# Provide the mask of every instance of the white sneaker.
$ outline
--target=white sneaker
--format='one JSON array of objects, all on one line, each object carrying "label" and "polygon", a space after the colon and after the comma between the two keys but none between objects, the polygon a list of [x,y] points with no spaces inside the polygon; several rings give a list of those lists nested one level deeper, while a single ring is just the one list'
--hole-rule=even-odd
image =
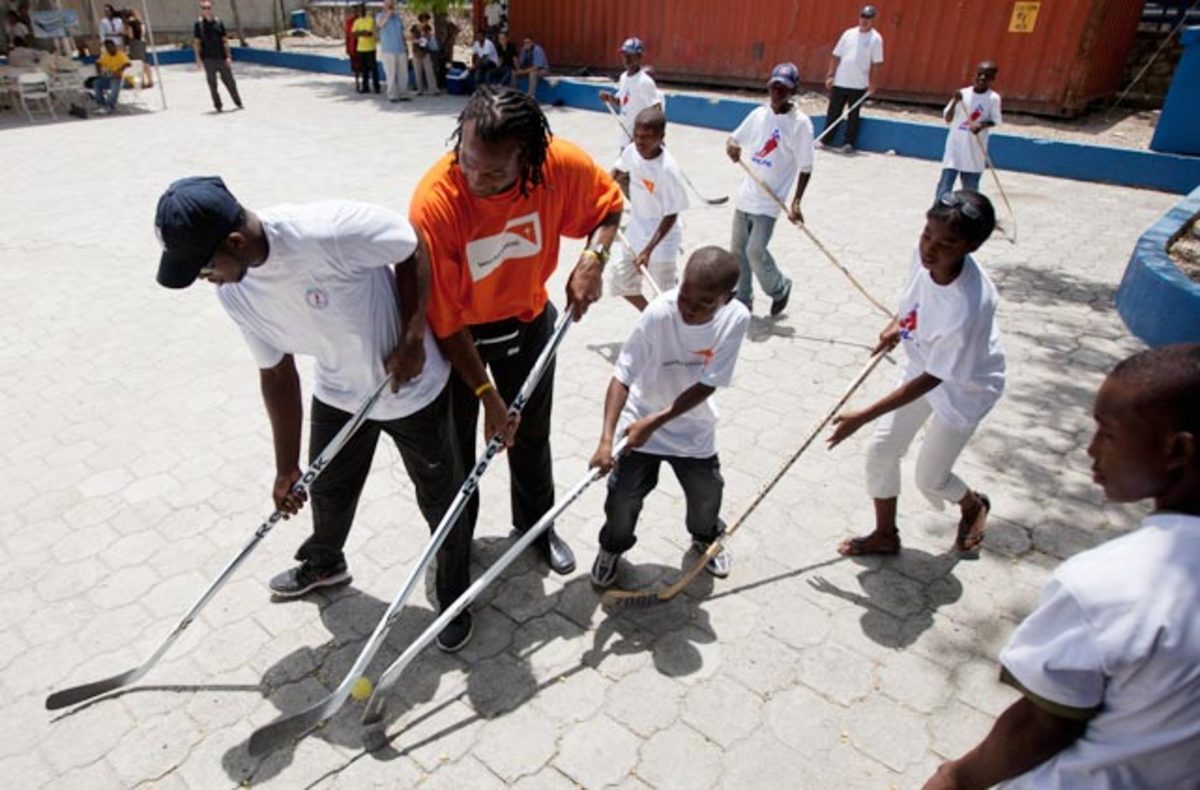
[{"label": "white sneaker", "polygon": [[[733,560],[732,554],[722,545],[719,552],[705,563],[705,570],[711,575],[718,578],[726,578],[731,572]],[[700,554],[705,553],[711,544],[702,543],[694,540],[692,548]]]}]

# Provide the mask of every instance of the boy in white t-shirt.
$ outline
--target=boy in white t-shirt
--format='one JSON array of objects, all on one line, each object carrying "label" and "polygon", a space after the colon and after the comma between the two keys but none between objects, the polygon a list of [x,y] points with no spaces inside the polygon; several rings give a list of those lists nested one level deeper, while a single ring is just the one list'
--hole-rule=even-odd
[{"label": "boy in white t-shirt", "polygon": [[[636,543],[634,531],[644,498],[656,487],[661,462],[670,464],[685,494],[687,528],[698,551],[706,550],[725,528],[719,517],[723,488],[715,434],[718,412],[710,397],[716,389],[730,384],[738,353],[749,323],[749,312],[731,296],[738,277],[737,258],[719,247],[706,246],[691,254],[679,289],[662,294],[649,305],[623,347],[606,394],[602,435],[590,465],[611,473],[605,507],[606,520],[599,536],[600,550],[591,571],[592,583],[605,588],[616,580],[620,556]],[[728,576],[733,559],[724,549],[705,565],[709,573],[719,577]],[[615,437],[624,433],[628,440],[626,452],[617,460],[611,456]]]},{"label": "boy in white t-shirt", "polygon": [[617,92],[601,91],[599,95],[600,100],[612,106],[619,112],[620,122],[617,150],[622,152],[632,141],[630,135],[637,117],[643,110],[657,105],[661,108],[663,100],[654,80],[643,66],[644,44],[639,38],[633,37],[624,41],[619,49],[625,70],[620,74]]},{"label": "boy in white t-shirt", "polygon": [[[320,453],[387,374],[393,385],[311,487],[313,532],[295,554],[301,564],[274,577],[268,586],[275,595],[288,599],[351,580],[343,550],[381,431],[393,439],[416,490],[417,503],[431,530],[436,528],[454,498],[463,475],[454,448],[449,412],[449,368],[425,322],[429,264],[427,252],[409,221],[389,210],[363,203],[332,201],[280,206],[256,213],[242,207],[218,177],[182,179],[173,183],[159,200],[155,226],[164,247],[157,278],[165,288],[186,288],[199,278],[214,284],[222,306],[238,326],[259,368],[262,397],[271,423],[277,472],[271,495],[287,519],[303,508],[304,498],[291,490],[301,475],[299,467],[303,405],[294,355],[309,355],[315,359],[315,382],[310,413],[309,462]],[[469,586],[470,536],[465,518],[460,518],[437,553],[437,596],[444,608]],[[471,637],[471,617],[466,611],[447,626],[438,637],[438,646],[449,652],[462,648]]]},{"label": "boy in white t-shirt", "polygon": [[[810,120],[792,100],[800,79],[798,70],[793,63],[782,63],[775,66],[768,81],[769,102],[753,110],[734,131],[727,142],[727,154],[734,163],[742,160],[742,148],[749,146],[752,152],[746,164],[755,174],[785,205],[789,205],[788,220],[802,223],[801,200],[811,177],[813,162],[813,128]],[[736,199],[730,250],[740,259],[741,271],[735,297],[752,310],[754,277],[772,302],[769,314],[776,316],[785,310],[793,283],[778,268],[768,248],[779,211],[776,201],[747,175],[743,177]],[[795,179],[795,193],[790,205],[786,198]]]},{"label": "boy in white t-shirt", "polygon": [[966,191],[947,194],[926,215],[927,221],[911,263],[897,315],[882,332],[876,352],[903,344],[908,360],[898,388],[868,407],[836,416],[829,446],[834,447],[870,421],[883,417],[867,448],[867,489],[874,502],[875,531],[866,536],[847,539],[839,545],[839,552],[847,556],[899,553],[900,539],[896,524],[897,499],[900,491],[900,462],[920,428],[929,421],[914,472],[918,489],[940,510],[946,502],[956,503],[962,511],[954,546],[961,553],[975,552],[983,540],[990,503],[987,496],[974,491],[952,472],[955,462],[976,429],[1001,396],[1005,382],[1005,358],[995,320],[997,291],[972,255],[995,230],[995,212],[989,200],[978,193]]},{"label": "boy in white t-shirt", "polygon": [[671,154],[663,147],[666,120],[661,108],[654,106],[639,112],[634,124],[634,142],[626,147],[614,167],[612,174],[629,198],[631,209],[626,235],[630,246],[622,246],[622,255],[612,269],[613,293],[624,297],[641,312],[648,303],[642,294],[642,272],[648,272],[660,291],[668,291],[676,286],[676,262],[683,243],[679,215],[689,204],[681,170]]},{"label": "boy in white t-shirt", "polygon": [[1097,430],[1088,448],[1094,478],[1110,501],[1124,503],[1154,498],[1154,512],[1134,531],[1070,558],[1055,570],[1036,609],[1019,625],[1001,654],[1002,680],[1024,695],[1001,715],[983,741],[960,759],[943,764],[925,786],[929,790],[990,786],[999,782],[1008,789],[1200,788],[1200,381],[1200,344],[1190,343],[1143,351],[1119,363],[1102,384],[1093,407]]},{"label": "boy in white t-shirt", "polygon": [[947,135],[941,173],[935,196],[935,205],[943,195],[952,191],[956,177],[961,177],[962,187],[966,190],[978,191],[981,177],[987,163],[985,153],[988,143],[988,130],[1001,124],[1001,96],[990,88],[998,73],[998,68],[994,62],[985,61],[979,63],[973,85],[956,92],[943,111],[944,119],[950,126]]}]

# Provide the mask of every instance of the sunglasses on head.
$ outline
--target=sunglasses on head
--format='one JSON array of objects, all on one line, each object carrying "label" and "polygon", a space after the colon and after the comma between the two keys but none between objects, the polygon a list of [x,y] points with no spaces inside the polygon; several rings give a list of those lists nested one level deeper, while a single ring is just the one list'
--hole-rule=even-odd
[{"label": "sunglasses on head", "polygon": [[977,206],[966,200],[960,193],[946,193],[940,199],[940,204],[947,207],[959,209],[962,214],[970,219],[975,220],[981,219],[981,213]]}]

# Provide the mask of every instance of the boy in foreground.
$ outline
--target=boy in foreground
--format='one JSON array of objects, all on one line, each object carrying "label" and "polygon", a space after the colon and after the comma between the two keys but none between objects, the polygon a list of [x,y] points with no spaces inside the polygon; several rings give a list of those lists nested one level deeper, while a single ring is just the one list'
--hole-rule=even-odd
[{"label": "boy in foreground", "polygon": [[[634,531],[644,498],[656,487],[660,463],[669,462],[684,492],[687,510],[686,525],[698,551],[705,551],[725,528],[719,517],[723,488],[714,432],[719,414],[710,397],[716,388],[730,385],[738,353],[751,318],[748,309],[732,297],[740,269],[737,257],[719,247],[707,246],[695,251],[686,265],[681,286],[655,299],[642,314],[638,324],[622,349],[606,394],[603,433],[590,465],[610,474],[605,508],[606,520],[599,536],[600,549],[590,575],[596,587],[609,587],[616,579],[620,556],[635,545]],[[733,557],[724,549],[705,565],[709,573],[722,578],[729,574]],[[627,452],[616,462],[612,454],[614,438],[623,433],[628,437]]]},{"label": "boy in foreground", "polygon": [[1200,749],[1200,497],[1200,343],[1146,350],[1119,363],[1101,386],[1093,409],[1097,428],[1088,450],[1095,480],[1113,503],[1154,498],[1154,510],[1135,531],[1070,558],[1052,574],[1036,610],[1019,625],[1000,657],[1001,679],[1025,695],[1001,715],[986,738],[965,756],[942,765],[925,786],[926,790],[987,787],[1003,781],[1006,788],[1196,788]]}]

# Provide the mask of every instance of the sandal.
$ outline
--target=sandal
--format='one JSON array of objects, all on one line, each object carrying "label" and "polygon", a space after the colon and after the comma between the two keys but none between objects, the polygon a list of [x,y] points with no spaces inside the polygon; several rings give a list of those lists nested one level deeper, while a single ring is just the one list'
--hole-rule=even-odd
[{"label": "sandal", "polygon": [[901,547],[898,531],[893,531],[890,538],[884,537],[879,537],[879,533],[872,533],[866,536],[849,538],[841,542],[838,547],[839,554],[849,557],[864,556],[893,556],[899,554]]},{"label": "sandal", "polygon": [[991,504],[988,495],[976,492],[981,505],[972,521],[968,523],[965,519],[961,519],[958,528],[955,544],[955,548],[958,552],[970,554],[976,552],[983,542],[985,536],[987,518],[990,513]]}]

